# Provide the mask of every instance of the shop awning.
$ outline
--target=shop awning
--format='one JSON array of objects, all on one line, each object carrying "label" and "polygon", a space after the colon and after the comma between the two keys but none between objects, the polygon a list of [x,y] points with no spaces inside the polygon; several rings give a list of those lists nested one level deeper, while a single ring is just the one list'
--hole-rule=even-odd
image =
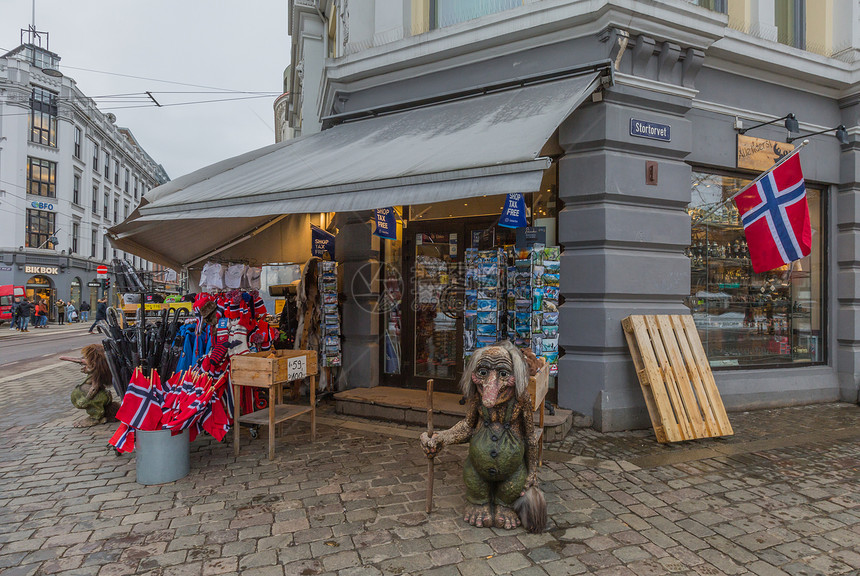
[{"label": "shop awning", "polygon": [[[164,256],[163,260],[185,264],[214,246],[236,237],[233,219],[242,220],[246,231],[279,214],[356,211],[389,206],[430,203],[485,195],[536,191],[551,160],[541,157],[541,151],[561,123],[597,87],[599,72],[590,72],[584,75],[508,89],[338,125],[328,130],[259,149],[209,166],[150,191],[134,217],[111,230],[116,246],[139,254],[139,247]],[[199,229],[205,230],[204,238],[193,238],[194,245],[177,246]],[[186,230],[168,232],[171,225]]]}]

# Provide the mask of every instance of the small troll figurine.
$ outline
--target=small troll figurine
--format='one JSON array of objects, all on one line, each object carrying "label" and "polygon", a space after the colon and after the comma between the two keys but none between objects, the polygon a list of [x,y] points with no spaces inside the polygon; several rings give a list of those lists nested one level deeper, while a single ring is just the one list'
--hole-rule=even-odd
[{"label": "small troll figurine", "polygon": [[542,532],[546,524],[546,503],[537,480],[538,444],[534,431],[532,404],[528,390],[529,369],[520,351],[512,343],[505,341],[476,351],[471,357],[460,383],[462,393],[467,399],[466,418],[449,429],[429,436],[426,432],[421,435],[421,444],[428,457],[432,458],[446,445],[470,442],[470,448],[463,472],[467,493],[467,503],[464,520],[477,527],[494,527],[512,529],[522,524],[530,532]]},{"label": "small troll figurine", "polygon": [[71,402],[77,408],[85,410],[88,415],[74,422],[73,427],[87,427],[112,421],[119,407],[118,403],[114,402],[110,390],[112,378],[102,344],[91,344],[82,349],[82,357],[78,358],[68,357],[63,357],[59,359],[81,364],[81,370],[86,376],[85,380],[73,389],[71,395]]}]

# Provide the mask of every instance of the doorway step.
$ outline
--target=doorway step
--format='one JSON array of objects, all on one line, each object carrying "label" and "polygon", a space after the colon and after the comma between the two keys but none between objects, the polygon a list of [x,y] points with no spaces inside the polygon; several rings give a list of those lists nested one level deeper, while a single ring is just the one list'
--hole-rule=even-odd
[{"label": "doorway step", "polygon": [[[370,388],[354,388],[334,394],[336,412],[340,414],[426,427],[427,419],[426,391],[393,387],[377,386]],[[434,428],[439,430],[449,428],[465,417],[465,406],[459,403],[461,396],[457,394],[438,392],[433,392]],[[561,441],[572,426],[574,420],[572,411],[555,407],[555,415],[545,414],[545,442]],[[534,417],[536,426],[539,421],[537,411]]]}]

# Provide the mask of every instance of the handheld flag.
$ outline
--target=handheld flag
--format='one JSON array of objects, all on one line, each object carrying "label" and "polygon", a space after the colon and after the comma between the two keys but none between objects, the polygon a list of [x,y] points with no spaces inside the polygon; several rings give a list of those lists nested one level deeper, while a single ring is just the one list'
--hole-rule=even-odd
[{"label": "handheld flag", "polygon": [[740,214],[748,245],[754,273],[766,272],[805,257],[811,250],[811,226],[805,186],[799,156],[795,153],[763,176],[734,199]]}]

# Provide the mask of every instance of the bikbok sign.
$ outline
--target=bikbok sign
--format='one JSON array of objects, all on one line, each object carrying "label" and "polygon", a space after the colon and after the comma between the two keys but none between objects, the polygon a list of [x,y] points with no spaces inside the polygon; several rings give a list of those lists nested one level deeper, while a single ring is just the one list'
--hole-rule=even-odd
[{"label": "bikbok sign", "polygon": [[26,265],[25,268],[25,273],[32,274],[38,274],[55,275],[59,274],[59,267],[52,267],[34,266]]}]

